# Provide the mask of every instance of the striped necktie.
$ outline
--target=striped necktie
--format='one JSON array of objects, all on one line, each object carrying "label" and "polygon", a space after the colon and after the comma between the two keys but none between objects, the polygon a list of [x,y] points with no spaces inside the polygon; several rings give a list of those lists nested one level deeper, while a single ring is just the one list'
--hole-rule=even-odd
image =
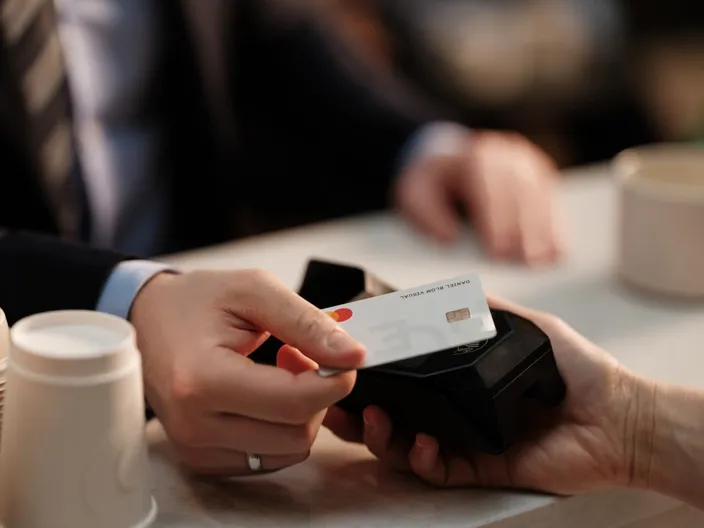
[{"label": "striped necktie", "polygon": [[38,161],[43,187],[47,194],[47,199],[55,214],[57,224],[62,235],[68,238],[79,238],[80,201],[74,178],[75,160],[69,91],[63,61],[53,0],[0,0],[0,18],[11,65],[19,81],[29,121],[30,140]]}]

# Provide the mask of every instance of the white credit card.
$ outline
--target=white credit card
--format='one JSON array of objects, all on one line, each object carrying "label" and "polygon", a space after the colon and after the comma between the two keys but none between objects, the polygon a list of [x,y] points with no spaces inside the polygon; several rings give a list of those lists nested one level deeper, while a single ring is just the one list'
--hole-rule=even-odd
[{"label": "white credit card", "polygon": [[[403,360],[492,338],[496,336],[496,330],[486,298],[478,276],[472,274],[328,308],[323,310],[334,319],[353,337],[367,347],[367,353],[362,368],[367,368]],[[322,377],[337,374],[342,370],[321,367],[318,372]]]}]

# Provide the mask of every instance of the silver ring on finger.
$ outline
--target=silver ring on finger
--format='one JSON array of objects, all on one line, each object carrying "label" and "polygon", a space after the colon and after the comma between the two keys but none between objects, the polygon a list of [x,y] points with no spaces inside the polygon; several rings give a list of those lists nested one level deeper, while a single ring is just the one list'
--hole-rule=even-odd
[{"label": "silver ring on finger", "polygon": [[247,463],[250,470],[254,472],[258,472],[262,470],[262,464],[261,455],[257,454],[247,454]]}]

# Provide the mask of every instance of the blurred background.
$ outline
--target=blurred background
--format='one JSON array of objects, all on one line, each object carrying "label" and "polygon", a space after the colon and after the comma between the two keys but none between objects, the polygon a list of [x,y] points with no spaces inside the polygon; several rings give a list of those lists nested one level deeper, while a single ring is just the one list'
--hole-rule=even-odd
[{"label": "blurred background", "polygon": [[471,127],[519,130],[546,150],[563,166],[604,161],[628,146],[652,142],[690,140],[704,137],[704,2],[694,0],[456,0],[318,0],[318,9],[371,65],[387,75],[403,78],[440,111]]},{"label": "blurred background", "polygon": [[[528,159],[534,169],[545,152],[562,168],[608,161],[627,147],[651,143],[704,140],[704,2],[698,0],[158,0],[0,0],[0,165],[4,184],[12,179],[14,190],[0,194],[0,227],[43,231],[138,255],[151,256],[389,207],[403,208],[397,194],[413,195],[414,180],[427,179],[442,203],[461,206],[461,214],[482,215],[472,195],[447,182],[476,162],[473,186],[485,178],[509,193],[512,182],[495,178],[497,161]],[[489,134],[504,141],[499,149],[472,137],[465,128],[519,132],[533,143],[507,140],[513,135]],[[422,188],[405,216],[442,218]],[[462,145],[453,161],[427,152],[452,136]],[[437,132],[449,128],[424,126],[442,120],[455,122],[454,135]],[[546,172],[523,167],[511,175]]]}]

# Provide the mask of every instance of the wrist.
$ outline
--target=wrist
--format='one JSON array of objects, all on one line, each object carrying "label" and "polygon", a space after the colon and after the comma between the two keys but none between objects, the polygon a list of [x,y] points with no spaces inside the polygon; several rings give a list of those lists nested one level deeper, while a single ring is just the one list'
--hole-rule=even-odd
[{"label": "wrist", "polygon": [[666,384],[643,380],[639,384],[640,397],[643,405],[639,405],[638,430],[636,454],[634,461],[632,486],[638,488],[657,492],[700,507],[704,507],[704,502],[701,491],[704,487],[704,422],[704,393],[694,390]]},{"label": "wrist", "polygon": [[140,328],[144,326],[149,319],[150,314],[154,313],[163,289],[179,276],[171,271],[166,270],[156,274],[145,283],[134,298],[128,318],[135,327],[139,335]]},{"label": "wrist", "polygon": [[[144,342],[145,330],[151,325],[159,326],[158,315],[158,302],[166,285],[178,276],[173,271],[165,270],[155,274],[144,283],[134,298],[127,318],[135,328],[136,332],[138,349],[143,353],[146,343]],[[150,404],[149,386],[147,382],[148,370],[143,361],[143,368],[145,403],[145,414],[148,422],[156,416]]]},{"label": "wrist", "polygon": [[420,159],[439,156],[439,157],[458,156],[465,152],[468,140],[471,135],[471,130],[457,123],[442,121],[438,121],[423,125],[411,135],[399,154],[397,164],[397,173],[401,174],[410,165]]},{"label": "wrist", "polygon": [[658,388],[657,383],[648,379],[628,373],[624,384],[627,388],[624,392],[626,406],[623,440],[626,462],[624,466],[626,470],[625,481],[628,487],[643,489],[650,489],[652,478],[652,466],[654,451],[653,446],[655,431],[655,417]]},{"label": "wrist", "polygon": [[153,261],[139,260],[127,260],[118,264],[111,272],[104,285],[96,306],[97,311],[114,315],[125,319],[129,319],[135,299],[145,285],[158,274],[164,272],[178,273],[176,270],[165,264]]}]

